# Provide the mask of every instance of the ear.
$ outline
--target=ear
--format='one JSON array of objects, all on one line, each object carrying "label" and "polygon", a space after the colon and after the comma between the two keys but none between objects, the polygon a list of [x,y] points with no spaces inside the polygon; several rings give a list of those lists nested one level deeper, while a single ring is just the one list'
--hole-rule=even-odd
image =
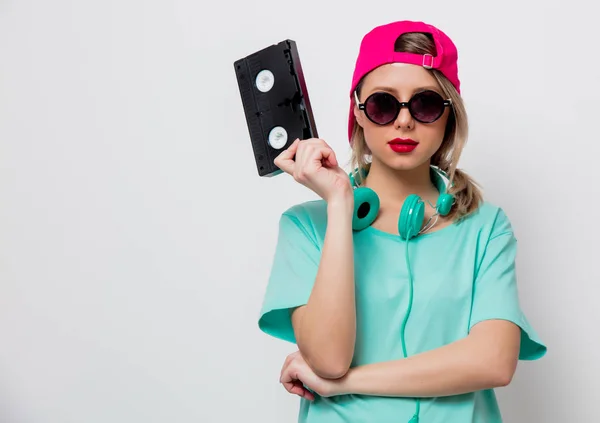
[{"label": "ear", "polygon": [[359,125],[364,128],[364,119],[365,117],[361,110],[358,107],[355,102],[353,102],[354,106],[353,107],[353,111],[355,119],[358,125]]}]

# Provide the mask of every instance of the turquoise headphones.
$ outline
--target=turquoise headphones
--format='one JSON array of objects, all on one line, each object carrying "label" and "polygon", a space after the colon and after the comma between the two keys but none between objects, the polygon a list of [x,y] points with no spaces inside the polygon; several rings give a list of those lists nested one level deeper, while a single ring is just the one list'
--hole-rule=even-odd
[{"label": "turquoise headphones", "polygon": [[[360,231],[371,225],[377,216],[379,211],[380,203],[379,198],[373,190],[367,187],[360,187],[355,177],[357,174],[362,181],[367,176],[367,172],[363,170],[360,171],[356,170],[349,175],[351,183],[354,189],[354,212],[352,226],[355,231]],[[421,231],[423,224],[425,205],[424,201],[416,194],[411,194],[406,199],[401,210],[398,222],[398,228],[401,239],[408,240],[418,235]],[[437,215],[444,216],[449,213],[454,202],[454,196],[447,192],[449,181],[448,175],[436,166],[431,166],[431,173],[432,179],[440,194],[434,207]]]}]

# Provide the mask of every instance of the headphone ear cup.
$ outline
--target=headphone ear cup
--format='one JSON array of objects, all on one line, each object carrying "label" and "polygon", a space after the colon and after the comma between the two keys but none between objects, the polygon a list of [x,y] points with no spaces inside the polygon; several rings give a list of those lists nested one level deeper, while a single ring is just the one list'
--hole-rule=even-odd
[{"label": "headphone ear cup", "polygon": [[454,196],[450,194],[445,193],[440,195],[437,202],[437,210],[439,214],[443,216],[447,215],[450,211],[454,203]]},{"label": "headphone ear cup", "polygon": [[406,199],[401,210],[398,223],[399,234],[403,240],[407,240],[416,236],[420,231],[423,224],[424,214],[425,210],[424,203],[419,196],[411,193]]},{"label": "headphone ear cup", "polygon": [[355,189],[354,190],[354,210],[352,222],[352,226],[354,230],[359,231],[364,229],[372,224],[378,214],[380,206],[380,200],[376,193],[371,189],[367,187],[360,187]]}]

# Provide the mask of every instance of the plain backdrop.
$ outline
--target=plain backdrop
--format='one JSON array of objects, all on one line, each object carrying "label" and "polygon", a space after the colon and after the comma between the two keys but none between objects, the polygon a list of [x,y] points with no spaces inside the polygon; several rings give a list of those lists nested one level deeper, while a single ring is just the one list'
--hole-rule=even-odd
[{"label": "plain backdrop", "polygon": [[461,84],[471,123],[470,137],[460,165],[483,185],[487,199],[503,207],[513,222],[520,244],[518,264],[521,302],[526,314],[550,350],[542,361],[521,363],[512,385],[497,391],[506,422],[598,422],[600,332],[598,250],[598,122],[600,118],[597,15],[583,1],[423,2],[374,1],[232,2],[112,0],[0,0],[0,423],[294,422],[300,399],[287,393],[278,382],[281,364],[295,346],[270,338],[258,331],[257,320],[274,252],[279,216],[290,205],[317,197],[286,175],[258,178],[232,62],[287,37],[297,41],[320,137],[331,144],[344,164],[349,157],[346,129],[349,84],[360,40],[373,26],[399,19],[425,20],[442,28],[458,44]]}]

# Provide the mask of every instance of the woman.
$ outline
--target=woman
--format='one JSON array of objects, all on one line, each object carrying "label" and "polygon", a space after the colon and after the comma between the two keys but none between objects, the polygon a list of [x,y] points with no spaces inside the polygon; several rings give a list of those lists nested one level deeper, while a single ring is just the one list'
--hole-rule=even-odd
[{"label": "woman", "polygon": [[280,380],[289,392],[302,396],[299,421],[309,423],[367,422],[388,423],[480,422],[493,423],[502,421],[493,389],[510,383],[519,360],[539,359],[547,350],[520,309],[515,271],[516,239],[509,220],[501,208],[486,201],[472,179],[456,167],[467,136],[467,116],[460,94],[456,46],[441,30],[421,22],[402,21],[376,27],[362,39],[350,93],[349,133],[354,171],[349,175],[341,168],[332,149],[322,139],[297,140],[275,160],[277,166],[323,198],[293,206],[281,215],[277,248],[258,325],[266,334],[298,344],[298,351],[285,359]]}]

